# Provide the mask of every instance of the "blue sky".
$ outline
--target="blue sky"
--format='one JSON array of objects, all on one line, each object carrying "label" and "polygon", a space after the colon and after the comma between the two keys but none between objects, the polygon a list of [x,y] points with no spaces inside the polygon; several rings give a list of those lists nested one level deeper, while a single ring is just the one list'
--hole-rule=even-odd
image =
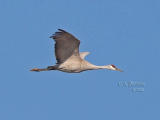
[{"label": "blue sky", "polygon": [[[160,99],[159,92],[160,78],[159,74],[160,48],[159,49],[160,41],[160,1],[156,0],[13,0],[0,0],[0,52],[1,56],[0,83],[0,119],[3,120],[143,120],[160,119],[159,113],[160,109]],[[43,72],[38,73],[28,71],[34,67],[44,67],[52,65],[56,62],[54,56],[54,41],[48,37],[55,32],[59,28],[64,29],[73,34],[81,40],[80,50],[92,52],[87,56],[87,60],[97,65],[101,65],[114,64],[123,70],[123,73],[114,71],[102,70],[81,72],[80,74],[70,74],[57,71]],[[133,91],[137,88],[140,88],[144,91]],[[144,85],[136,85],[140,83]]]}]

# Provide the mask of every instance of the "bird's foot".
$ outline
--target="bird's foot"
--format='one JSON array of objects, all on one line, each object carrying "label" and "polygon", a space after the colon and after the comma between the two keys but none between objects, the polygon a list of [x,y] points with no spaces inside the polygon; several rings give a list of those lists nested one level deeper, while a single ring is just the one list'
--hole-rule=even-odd
[{"label": "bird's foot", "polygon": [[31,71],[40,72],[41,70],[37,68],[34,68],[29,71]]}]

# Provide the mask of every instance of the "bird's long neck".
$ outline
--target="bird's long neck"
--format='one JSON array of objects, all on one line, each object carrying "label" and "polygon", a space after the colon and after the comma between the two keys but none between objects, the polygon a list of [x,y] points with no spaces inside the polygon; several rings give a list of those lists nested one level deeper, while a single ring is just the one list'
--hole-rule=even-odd
[{"label": "bird's long neck", "polygon": [[106,65],[100,66],[94,65],[90,63],[87,64],[87,65],[90,70],[92,70],[96,69],[94,70],[99,69],[110,69],[110,65]]},{"label": "bird's long neck", "polygon": [[92,65],[93,69],[110,69],[109,65],[105,65],[101,66],[93,65],[93,67]]}]

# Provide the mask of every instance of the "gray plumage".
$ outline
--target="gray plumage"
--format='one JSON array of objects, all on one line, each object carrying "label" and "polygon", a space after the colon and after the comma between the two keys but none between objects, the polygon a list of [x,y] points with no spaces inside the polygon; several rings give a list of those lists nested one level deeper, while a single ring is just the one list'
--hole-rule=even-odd
[{"label": "gray plumage", "polygon": [[109,64],[111,65],[99,66],[97,66],[90,63],[84,59],[89,53],[90,52],[83,52],[79,53],[79,49],[80,41],[75,37],[71,34],[62,29],[58,29],[59,31],[52,35],[50,38],[53,38],[55,41],[55,54],[57,62],[56,65],[52,66],[47,66],[49,67],[43,69],[35,68],[34,68],[30,71],[37,71],[37,72],[41,71],[58,70],[65,72],[73,73],[77,73],[88,70],[101,69],[107,69],[111,70],[122,71],[114,66],[116,65]]},{"label": "gray plumage", "polygon": [[49,38],[53,38],[54,39],[56,43],[55,44],[55,52],[57,63],[58,64],[62,63],[66,60],[71,56],[74,54],[74,55],[78,56],[79,54],[79,47],[80,41],[72,35],[69,33],[61,29],[57,29],[60,30],[54,34]]}]

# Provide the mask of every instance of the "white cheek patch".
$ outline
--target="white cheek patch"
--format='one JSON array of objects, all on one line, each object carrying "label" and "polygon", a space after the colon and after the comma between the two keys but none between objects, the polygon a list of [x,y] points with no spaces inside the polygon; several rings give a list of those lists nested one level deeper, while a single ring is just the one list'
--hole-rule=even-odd
[{"label": "white cheek patch", "polygon": [[112,66],[113,67],[111,67],[114,71],[116,68]]},{"label": "white cheek patch", "polygon": [[112,65],[110,66],[112,70],[116,70],[116,66],[114,65]]}]

